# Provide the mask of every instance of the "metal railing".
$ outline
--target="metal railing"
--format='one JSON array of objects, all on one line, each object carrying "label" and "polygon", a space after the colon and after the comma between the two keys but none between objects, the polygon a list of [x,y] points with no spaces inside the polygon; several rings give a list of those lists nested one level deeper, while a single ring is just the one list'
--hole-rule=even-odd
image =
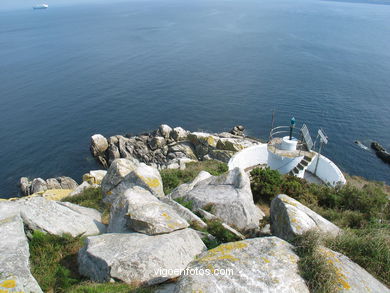
[{"label": "metal railing", "polygon": [[[281,138],[285,136],[289,136],[290,134],[290,126],[278,126],[276,127],[271,129],[268,144],[270,144],[272,140],[273,139],[279,137]],[[301,150],[305,151],[307,150],[306,145],[303,140],[303,136],[301,131],[301,127],[295,126],[292,132],[292,136],[298,139],[297,146],[297,150]]]}]

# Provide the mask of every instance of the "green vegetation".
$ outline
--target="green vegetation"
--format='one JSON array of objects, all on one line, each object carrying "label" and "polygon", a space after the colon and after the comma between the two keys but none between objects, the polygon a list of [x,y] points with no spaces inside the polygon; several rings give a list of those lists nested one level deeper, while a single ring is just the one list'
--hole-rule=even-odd
[{"label": "green vegetation", "polygon": [[44,292],[45,291],[64,292],[66,289],[79,282],[80,276],[77,270],[77,253],[82,246],[84,240],[80,237],[73,238],[67,234],[62,237],[43,233],[39,231],[34,231],[30,243],[29,241],[30,251],[31,272],[38,282]]},{"label": "green vegetation", "polygon": [[[265,169],[255,169],[251,172],[252,180],[251,184],[254,200],[259,203],[269,203],[276,195],[283,193],[292,197],[345,230],[343,234],[333,239],[331,238],[324,240],[325,246],[344,254],[360,265],[384,283],[390,286],[390,211],[389,194],[386,186],[380,183],[367,181],[361,178],[352,180],[347,185],[334,187],[323,185],[311,184],[304,180],[293,176],[282,175],[276,171]],[[313,279],[313,288],[317,286],[316,268],[321,266],[315,264],[315,255],[310,255],[309,262],[302,264],[302,270],[308,279]],[[323,292],[319,286],[316,292]]]},{"label": "green vegetation", "polygon": [[183,197],[179,197],[179,198],[174,199],[175,201],[188,209],[192,211],[193,209],[193,202],[189,200],[190,201],[185,200]]},{"label": "green vegetation", "polygon": [[98,188],[88,188],[84,190],[81,194],[70,197],[69,196],[61,200],[64,202],[68,202],[76,204],[82,206],[90,208],[94,208],[102,213],[102,221],[104,224],[108,224],[108,220],[110,209],[109,205],[105,204],[103,201],[103,195],[100,187]]},{"label": "green vegetation", "polygon": [[68,293],[149,293],[153,292],[153,288],[135,288],[126,284],[122,283],[105,283],[101,284],[88,282],[85,282],[77,286],[73,287],[66,291]]},{"label": "green vegetation", "polygon": [[299,257],[298,265],[301,276],[305,279],[307,285],[312,293],[334,293],[338,292],[338,279],[335,267],[327,261],[321,253],[319,247],[321,244],[321,238],[316,232],[309,231],[295,239],[294,243],[296,252]]},{"label": "green vegetation", "polygon": [[206,171],[213,175],[217,176],[225,173],[228,169],[227,164],[218,161],[210,160],[209,161],[191,162],[186,164],[186,169],[182,170],[176,169],[165,169],[160,172],[162,178],[164,189],[165,194],[169,194],[172,190],[181,184],[186,183],[191,181],[202,171]]}]

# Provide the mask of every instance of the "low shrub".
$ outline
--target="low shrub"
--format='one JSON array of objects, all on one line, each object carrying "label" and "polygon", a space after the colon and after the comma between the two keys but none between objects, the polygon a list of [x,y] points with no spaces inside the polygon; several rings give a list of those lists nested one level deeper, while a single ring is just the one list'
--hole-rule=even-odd
[{"label": "low shrub", "polygon": [[85,282],[73,287],[66,291],[68,293],[150,293],[154,292],[153,288],[135,288],[127,284],[121,283],[101,283],[103,284],[89,282]]},{"label": "low shrub", "polygon": [[281,174],[276,170],[272,170],[268,167],[266,168],[256,168],[250,172],[252,178],[251,183],[251,187],[254,199],[255,202],[262,201],[266,202],[270,202],[274,196],[281,192],[281,186],[283,182],[283,178]]},{"label": "low shrub", "polygon": [[188,209],[192,211],[193,209],[193,202],[190,200],[186,200],[182,197],[181,197],[174,199],[175,201]]}]

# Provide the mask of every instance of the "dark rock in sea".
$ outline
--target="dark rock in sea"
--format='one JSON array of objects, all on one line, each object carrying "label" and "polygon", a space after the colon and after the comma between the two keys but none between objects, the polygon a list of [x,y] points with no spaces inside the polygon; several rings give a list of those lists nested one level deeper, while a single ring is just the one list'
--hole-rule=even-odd
[{"label": "dark rock in sea", "polygon": [[390,163],[390,153],[387,152],[386,149],[377,142],[372,142],[371,145],[371,149],[372,147],[375,151],[377,156],[383,161],[387,163]]}]

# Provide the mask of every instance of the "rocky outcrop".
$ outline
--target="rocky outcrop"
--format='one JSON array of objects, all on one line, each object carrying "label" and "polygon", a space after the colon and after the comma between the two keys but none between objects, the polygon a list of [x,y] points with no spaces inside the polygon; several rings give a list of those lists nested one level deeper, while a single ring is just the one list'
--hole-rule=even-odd
[{"label": "rocky outcrop", "polygon": [[201,171],[190,183],[185,183],[180,185],[173,190],[169,196],[170,197],[175,199],[183,196],[194,188],[196,184],[197,184],[202,181],[211,177],[213,176],[209,173],[205,171]]},{"label": "rocky outcrop", "polygon": [[107,175],[103,181],[102,186],[103,193],[105,196],[104,201],[110,203],[114,202],[117,197],[121,196],[128,190],[136,186],[138,186],[147,190],[155,196],[159,198],[165,197],[163,190],[163,185],[162,181],[161,176],[158,170],[143,163],[140,163],[130,172],[122,178],[122,176],[126,173],[128,169],[119,176],[115,176],[109,177],[113,183],[117,183],[114,188],[110,188],[115,184],[106,184],[105,180],[111,172],[110,173],[111,166]]},{"label": "rocky outcrop", "polygon": [[240,230],[245,230],[257,228],[260,220],[264,215],[259,208],[255,206],[250,186],[250,181],[248,175],[242,170],[237,168],[217,177],[213,176],[206,179],[182,188],[183,192],[177,190],[171,193],[172,198],[182,198],[193,203],[194,210],[201,209],[205,209],[209,210],[223,222]]},{"label": "rocky outcrop", "polygon": [[88,173],[87,173],[82,176],[83,182],[87,182],[92,185],[95,184],[99,185],[101,184],[103,179],[107,173],[107,171],[105,170],[92,170]]},{"label": "rocky outcrop", "polygon": [[191,229],[185,229],[166,234],[151,236],[139,233],[121,234],[114,233],[88,237],[85,245],[80,251],[78,256],[79,270],[81,274],[88,277],[94,281],[101,282],[106,282],[113,278],[131,284],[157,284],[179,276],[180,270],[184,270],[191,261],[206,248],[196,232]]},{"label": "rocky outcrop", "polygon": [[136,136],[125,137],[120,135],[112,136],[106,139],[100,135],[94,135],[91,139],[91,150],[93,155],[105,166],[110,165],[115,159],[122,158],[142,162],[160,169],[171,168],[177,168],[182,165],[181,161],[190,160],[201,160],[214,159],[226,162],[240,149],[259,143],[257,140],[245,137],[243,132],[244,126],[237,126],[232,129],[231,133],[225,132],[217,134],[213,134],[202,132],[191,132],[179,127],[172,128],[164,123],[157,130]]},{"label": "rocky outcrop", "polygon": [[254,292],[287,293],[291,292],[298,293],[302,293],[309,292],[304,280],[299,274],[298,265],[298,256],[294,253],[293,248],[289,243],[276,237],[266,237],[262,238],[257,238],[236,242],[226,243],[201,254],[197,259],[190,263],[187,268],[189,272],[198,272],[198,274],[192,274],[182,275],[179,279],[175,289],[175,293],[188,292],[219,293]]},{"label": "rocky outcrop", "polygon": [[10,202],[0,202],[0,210],[9,210],[8,214],[20,215],[21,216],[26,227],[31,230],[37,230],[56,235],[60,235],[67,233],[73,236],[84,235],[95,235],[105,232],[106,228],[104,224],[101,223],[101,214],[93,209],[83,207],[69,203],[56,202],[42,197],[31,197],[29,198],[23,198],[19,200]]},{"label": "rocky outcrop", "polygon": [[0,220],[0,292],[33,292],[35,293],[42,292],[37,282],[32,275],[29,268],[29,247],[27,239],[25,235],[23,222],[19,215],[14,215],[14,216]]},{"label": "rocky outcrop", "polygon": [[385,162],[388,163],[390,163],[390,153],[387,152],[386,149],[377,142],[372,142],[370,147],[374,149],[377,156]]},{"label": "rocky outcrop", "polygon": [[325,233],[335,236],[342,231],[337,226],[322,217],[297,201],[284,194],[281,194],[272,200],[270,212],[271,218],[271,228],[272,234],[288,241],[293,240],[298,235],[302,235],[303,233],[313,229]]},{"label": "rocky outcrop", "polygon": [[134,231],[150,235],[153,235],[172,232],[176,230],[187,228],[190,225],[181,217],[168,205],[160,201],[149,191],[138,186],[136,186],[125,191],[123,195],[117,197],[113,203],[111,208],[110,219],[110,223],[108,228],[108,232],[113,233],[117,233],[130,232]]},{"label": "rocky outcrop", "polygon": [[336,271],[339,290],[339,292],[352,293],[364,293],[368,292],[379,293],[390,293],[390,289],[376,279],[369,273],[357,264],[352,261],[344,255],[324,247],[320,247],[320,252],[327,260],[327,262],[333,265]]},{"label": "rocky outcrop", "polygon": [[47,190],[60,189],[64,189],[71,190],[75,189],[79,186],[76,181],[69,177],[61,176],[63,177],[51,178],[45,180],[41,178],[36,178],[30,181],[27,177],[21,177],[19,182],[20,192],[22,196],[27,196],[32,194],[45,192]]}]

